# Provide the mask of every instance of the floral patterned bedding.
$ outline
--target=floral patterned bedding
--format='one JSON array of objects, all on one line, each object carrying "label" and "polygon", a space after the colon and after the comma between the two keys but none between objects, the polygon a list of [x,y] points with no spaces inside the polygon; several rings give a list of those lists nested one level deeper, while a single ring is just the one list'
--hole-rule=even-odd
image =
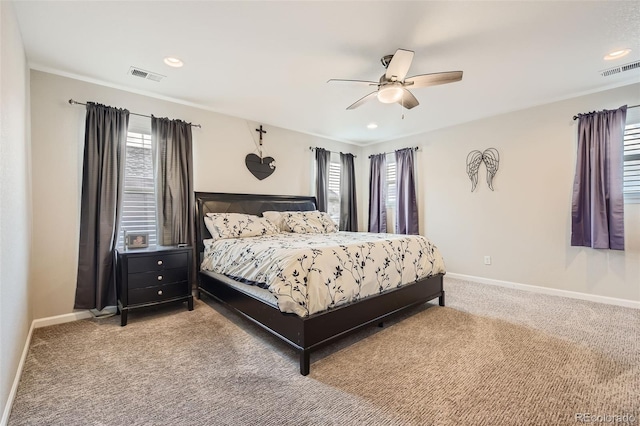
[{"label": "floral patterned bedding", "polygon": [[444,261],[439,251],[429,240],[422,236],[347,232],[338,232],[325,234],[282,233],[244,238],[213,240],[205,240],[204,259],[200,269],[218,273],[268,289],[277,297],[279,310],[303,316],[310,315],[398,287],[445,271]]}]

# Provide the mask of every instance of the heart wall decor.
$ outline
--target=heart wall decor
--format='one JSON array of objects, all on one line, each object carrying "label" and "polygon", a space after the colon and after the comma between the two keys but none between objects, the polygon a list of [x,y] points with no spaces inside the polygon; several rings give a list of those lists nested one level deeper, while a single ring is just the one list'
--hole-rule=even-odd
[{"label": "heart wall decor", "polygon": [[274,172],[276,168],[275,163],[275,159],[272,157],[266,157],[262,158],[256,154],[250,153],[245,158],[245,163],[247,168],[257,179],[262,180],[270,176]]}]

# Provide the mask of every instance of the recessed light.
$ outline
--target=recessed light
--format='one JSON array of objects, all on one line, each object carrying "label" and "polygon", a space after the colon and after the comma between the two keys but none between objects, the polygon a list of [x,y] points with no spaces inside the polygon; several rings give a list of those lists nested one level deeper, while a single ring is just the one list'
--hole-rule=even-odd
[{"label": "recessed light", "polygon": [[368,129],[375,129],[379,126],[375,123],[369,123],[367,126]]},{"label": "recessed light", "polygon": [[623,57],[627,55],[631,52],[631,49],[627,48],[623,48],[625,49],[619,49],[611,52],[604,56],[604,60],[614,60]]},{"label": "recessed light", "polygon": [[169,66],[178,68],[183,66],[184,65],[182,61],[180,59],[173,57],[165,57],[163,62]]}]

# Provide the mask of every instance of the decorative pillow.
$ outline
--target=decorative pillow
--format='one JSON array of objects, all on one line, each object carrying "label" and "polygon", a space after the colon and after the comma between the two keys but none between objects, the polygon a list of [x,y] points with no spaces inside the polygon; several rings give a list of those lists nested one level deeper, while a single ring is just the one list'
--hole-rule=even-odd
[{"label": "decorative pillow", "polygon": [[303,212],[283,212],[282,214],[284,221],[290,228],[293,233],[331,233],[339,231],[327,212],[313,211],[305,211]]},{"label": "decorative pillow", "polygon": [[217,240],[221,239],[251,237],[255,236],[275,234],[279,232],[278,227],[267,218],[252,215],[237,213],[208,213],[204,219],[205,224],[213,239]]},{"label": "decorative pillow", "polygon": [[279,228],[280,232],[291,232],[291,230],[284,220],[283,212],[277,211],[266,211],[262,213],[263,216],[275,224]]}]

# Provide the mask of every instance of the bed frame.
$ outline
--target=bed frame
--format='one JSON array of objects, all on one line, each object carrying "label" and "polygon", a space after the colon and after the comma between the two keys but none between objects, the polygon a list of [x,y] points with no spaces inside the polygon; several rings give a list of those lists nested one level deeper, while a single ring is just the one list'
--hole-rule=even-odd
[{"label": "bed frame", "polygon": [[[294,348],[299,353],[300,374],[308,375],[310,367],[310,353],[364,326],[376,323],[381,327],[383,321],[392,315],[439,297],[439,305],[444,306],[443,274],[438,274],[416,282],[378,295],[372,296],[323,312],[304,317],[289,313],[283,313],[276,308],[256,298],[199,271],[197,297],[201,298],[201,293],[205,293],[282,340]],[[211,237],[204,223],[205,213],[242,213],[258,215],[265,211],[273,210],[282,211],[307,211],[316,209],[315,197],[303,196],[285,196],[196,192],[196,237],[198,251],[201,260],[204,249],[203,240]]]}]

